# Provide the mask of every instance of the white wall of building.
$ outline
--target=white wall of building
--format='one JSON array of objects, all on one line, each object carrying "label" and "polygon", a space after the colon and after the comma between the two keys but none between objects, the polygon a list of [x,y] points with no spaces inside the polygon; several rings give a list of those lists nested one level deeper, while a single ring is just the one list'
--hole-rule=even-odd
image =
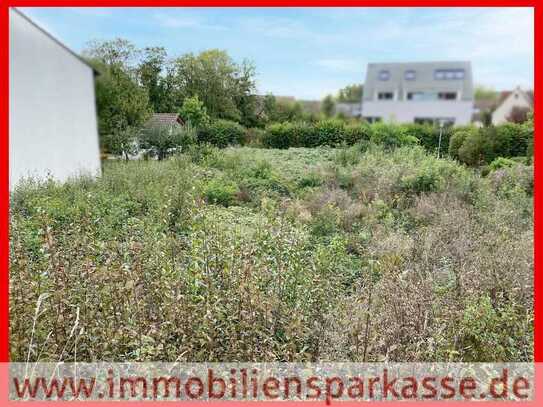
[{"label": "white wall of building", "polygon": [[527,95],[519,88],[517,88],[507,96],[500,105],[496,108],[492,114],[492,123],[495,125],[501,124],[507,122],[510,115],[514,107],[525,108],[530,109],[532,106]]},{"label": "white wall of building", "polygon": [[16,11],[10,9],[9,17],[10,21],[10,125],[10,188],[23,178],[28,177],[44,178],[50,175],[57,180],[63,181],[72,176],[80,174],[91,174],[96,175],[100,173],[100,162],[94,89],[94,73],[90,67]]},{"label": "white wall of building", "polygon": [[473,111],[473,101],[467,101],[398,101],[394,100],[390,101],[369,101],[365,100],[362,105],[362,113],[363,117],[379,117],[384,122],[410,123],[414,122],[415,118],[455,118],[455,125],[465,125],[470,123]]}]

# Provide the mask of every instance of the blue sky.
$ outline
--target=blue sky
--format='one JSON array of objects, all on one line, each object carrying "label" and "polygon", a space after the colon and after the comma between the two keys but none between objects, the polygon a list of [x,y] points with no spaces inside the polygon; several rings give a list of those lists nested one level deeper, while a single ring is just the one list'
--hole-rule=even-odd
[{"label": "blue sky", "polygon": [[300,99],[318,99],[348,84],[364,82],[367,62],[445,60],[472,60],[475,83],[503,90],[519,85],[525,88],[532,88],[534,71],[534,25],[533,9],[528,8],[235,8],[21,8],[23,12],[74,50],[81,51],[89,40],[101,40],[122,37],[130,40],[140,47],[157,45],[164,46],[171,56],[213,48],[225,49],[235,60],[250,59],[257,66],[257,83],[259,92],[294,96]]}]

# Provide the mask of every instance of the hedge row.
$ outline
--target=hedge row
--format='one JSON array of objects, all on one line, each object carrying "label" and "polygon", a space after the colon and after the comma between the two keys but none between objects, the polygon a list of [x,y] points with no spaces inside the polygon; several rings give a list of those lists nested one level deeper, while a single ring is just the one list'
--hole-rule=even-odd
[{"label": "hedge row", "polygon": [[[331,119],[312,123],[283,122],[269,125],[265,130],[257,129],[246,129],[237,123],[224,120],[217,120],[198,130],[197,138],[199,143],[207,143],[223,148],[229,145],[252,144],[267,148],[286,149],[292,147],[306,147],[352,145],[365,142],[381,145],[388,149],[406,145],[419,144],[431,152],[437,151],[439,140],[439,129],[432,125],[409,124],[402,125],[379,123],[372,124],[364,123],[346,123],[340,120]],[[489,163],[498,157],[531,156],[533,147],[533,123],[531,120],[523,124],[508,123],[497,126],[478,129],[472,126],[446,128],[442,130],[441,153],[449,152],[450,156],[468,165],[480,165]]]},{"label": "hedge row", "polygon": [[518,124],[508,123],[497,126],[486,127],[477,129],[473,127],[456,130],[451,138],[449,146],[449,155],[454,158],[468,165],[475,166],[483,165],[491,163],[498,157],[517,157],[524,156],[531,157],[533,154],[533,122],[529,121],[523,124]]},{"label": "hedge row", "polygon": [[218,147],[223,148],[229,145],[234,145],[243,144],[247,130],[242,126],[235,122],[224,120],[216,120],[198,129],[197,136],[198,143],[207,143]]},{"label": "hedge row", "polygon": [[314,123],[279,123],[268,126],[261,141],[262,145],[269,148],[312,147],[327,145],[332,147],[344,144],[351,145],[361,142],[371,142],[389,147],[395,147],[408,144],[415,144],[420,141],[413,132],[408,131],[406,126],[379,123],[371,125],[366,123],[354,124],[347,124],[338,120],[326,120]]}]

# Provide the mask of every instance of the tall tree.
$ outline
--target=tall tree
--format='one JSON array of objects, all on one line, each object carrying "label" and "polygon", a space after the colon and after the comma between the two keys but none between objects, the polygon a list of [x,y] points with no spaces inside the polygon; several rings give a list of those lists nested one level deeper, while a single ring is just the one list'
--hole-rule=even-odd
[{"label": "tall tree", "polygon": [[361,102],[363,90],[363,84],[353,84],[345,87],[339,90],[338,94],[337,101],[341,103],[352,103]]},{"label": "tall tree", "polygon": [[206,109],[203,103],[199,100],[198,96],[194,96],[185,99],[179,113],[183,120],[187,123],[198,128],[207,125],[209,122],[209,117],[207,113]]},{"label": "tall tree", "polygon": [[475,86],[474,95],[475,100],[486,100],[497,101],[499,94],[497,91],[491,88],[480,85],[476,85],[478,86]]},{"label": "tall tree", "polygon": [[255,90],[255,83],[254,79],[255,71],[254,66],[245,60],[240,64],[233,61],[225,51],[215,49],[202,52],[197,55],[190,53],[177,58],[174,62],[170,80],[173,85],[176,98],[180,101],[187,97],[198,96],[203,102],[208,112],[211,117],[240,121],[253,112],[248,111],[247,107],[254,105],[251,100]]},{"label": "tall tree", "polygon": [[117,38],[117,39],[106,41],[99,41],[95,40],[88,43],[86,48],[83,52],[84,56],[90,59],[97,60],[106,66],[110,67],[114,66],[123,68],[127,70],[134,65],[139,53],[134,44],[125,39]]},{"label": "tall tree", "polygon": [[167,96],[165,86],[164,75],[167,53],[163,47],[148,47],[143,49],[142,53],[142,57],[137,67],[137,74],[141,85],[146,89],[149,96],[149,100],[150,106],[154,112],[168,112],[164,108],[169,104],[164,100]]},{"label": "tall tree", "polygon": [[136,74],[132,64],[137,52],[135,47],[126,40],[118,39],[101,43],[93,43],[85,50],[84,54],[92,65],[100,72],[95,82],[96,97],[99,131],[103,147],[112,153],[127,154],[132,150],[132,137],[134,129],[138,129],[150,114],[148,95],[146,89],[137,83]]}]

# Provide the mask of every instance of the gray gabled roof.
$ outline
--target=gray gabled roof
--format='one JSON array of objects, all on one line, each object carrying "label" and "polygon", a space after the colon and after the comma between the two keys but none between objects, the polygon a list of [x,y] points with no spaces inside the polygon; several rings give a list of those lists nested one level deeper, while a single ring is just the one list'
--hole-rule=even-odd
[{"label": "gray gabled roof", "polygon": [[182,125],[183,121],[177,113],[154,113],[147,121],[144,125],[145,128],[158,127],[167,126]]},{"label": "gray gabled roof", "polygon": [[[419,91],[461,91],[463,100],[473,100],[473,87],[471,65],[470,61],[435,61],[433,62],[415,62],[369,63],[367,68],[363,100],[371,100],[376,91],[391,91],[398,90]],[[442,80],[435,79],[434,72],[442,69],[464,69],[464,79]],[[379,73],[384,70],[390,72],[390,78],[385,81],[379,80]],[[415,80],[405,80],[405,71],[415,71]]]}]

